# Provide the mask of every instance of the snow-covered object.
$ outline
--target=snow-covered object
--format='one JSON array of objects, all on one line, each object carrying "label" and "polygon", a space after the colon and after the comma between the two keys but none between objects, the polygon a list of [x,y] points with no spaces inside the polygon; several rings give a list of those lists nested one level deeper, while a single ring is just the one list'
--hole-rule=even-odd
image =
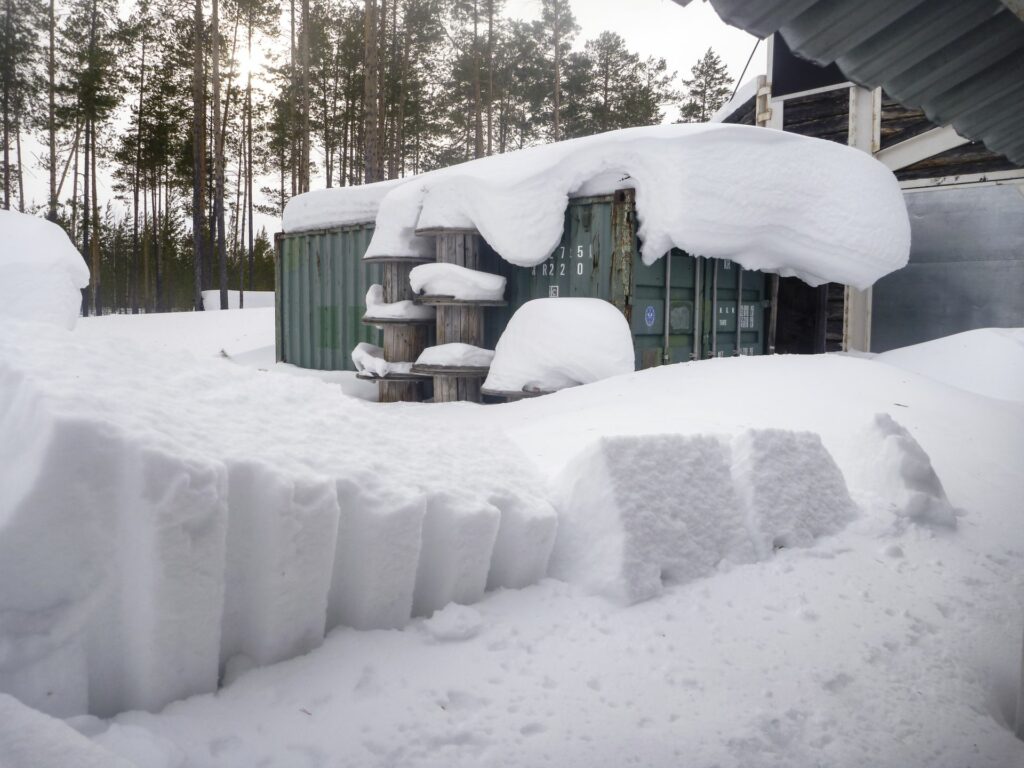
[{"label": "snow-covered object", "polygon": [[436,316],[435,307],[419,305],[410,300],[404,300],[388,303],[384,301],[383,287],[378,284],[374,284],[369,287],[365,298],[366,306],[365,319],[398,320],[430,320]]},{"label": "snow-covered object", "polygon": [[283,214],[283,228],[286,233],[373,222],[383,197],[406,180],[391,180],[376,183],[315,190],[291,197],[285,206]]},{"label": "snow-covered object", "polygon": [[902,521],[943,528],[957,528],[956,510],[949,502],[942,484],[933,467],[929,456],[909,431],[888,414],[878,413],[871,427],[867,444],[871,447],[854,474],[857,482],[885,504]]},{"label": "snow-covered object", "polygon": [[365,372],[377,377],[384,377],[390,374],[408,374],[411,370],[412,362],[389,362],[384,359],[383,350],[380,346],[374,345],[367,342],[360,342],[351,352],[351,358],[358,372]]},{"label": "snow-covered object", "polygon": [[730,475],[728,444],[713,436],[662,435],[639,437],[605,437],[570,463],[557,484],[559,496],[559,530],[550,566],[553,575],[630,605],[660,593],[663,583],[683,583],[713,573],[721,561],[743,562],[753,560],[753,552]]},{"label": "snow-covered object", "polygon": [[601,299],[575,298],[538,299],[527,302],[516,311],[499,340],[484,388],[495,391],[552,391],[587,383],[634,371],[634,356],[632,335],[625,317],[611,304]]},{"label": "snow-covered object", "polygon": [[737,89],[728,102],[724,104],[710,117],[708,122],[713,123],[721,123],[732,114],[741,106],[756,95],[758,87],[758,78],[754,77],[749,79],[740,86]]},{"label": "snow-covered object", "polygon": [[412,288],[416,293],[434,296],[449,296],[461,300],[496,301],[503,299],[507,280],[504,276],[482,272],[455,264],[445,263],[431,263],[416,266],[411,271],[409,280]]},{"label": "snow-covered object", "polygon": [[[57,716],[160,708],[173,700],[216,689],[220,674],[247,664],[276,662],[319,644],[325,632],[342,623],[364,628],[395,627],[409,621],[416,595],[426,614],[452,600],[471,601],[481,597],[491,569],[491,551],[500,534],[504,544],[498,570],[515,583],[545,575],[540,551],[551,546],[522,520],[538,516],[552,533],[555,515],[534,467],[498,432],[469,427],[452,430],[425,428],[404,409],[391,415],[316,380],[269,375],[219,359],[201,359],[171,348],[154,349],[130,340],[80,337],[46,325],[12,320],[0,324],[0,679],[0,690]],[[193,392],[188,408],[180,408],[182,391]],[[499,524],[506,508],[511,519],[504,535]]]},{"label": "snow-covered object", "polygon": [[452,602],[471,603],[480,599],[485,591],[492,552],[500,524],[500,511],[491,503],[467,499],[454,492],[436,495],[428,499],[426,515],[423,522],[422,548],[420,555],[412,613],[418,616],[426,616]]},{"label": "snow-covered object", "polygon": [[82,257],[62,228],[42,218],[8,210],[0,210],[0,316],[51,323],[69,329],[73,328],[79,315],[82,301],[81,289],[89,284],[89,271]]},{"label": "snow-covered object", "polygon": [[[505,260],[520,266],[534,266],[548,258],[561,239],[568,197],[610,191],[623,186],[634,187],[644,263],[651,264],[675,246],[697,255],[735,260],[746,268],[799,277],[813,285],[833,281],[864,288],[908,262],[910,231],[905,205],[895,176],[867,153],[833,142],[747,126],[715,124],[676,124],[626,129],[488,157],[417,176],[383,190],[377,211],[375,231],[366,256],[431,256],[433,240],[415,235],[417,229],[441,227],[476,229]],[[318,227],[353,219],[356,211],[366,214],[368,190],[356,187],[338,190],[330,205],[321,206],[322,218],[312,217]],[[352,211],[348,210],[347,194],[352,194]]]},{"label": "snow-covered object", "polygon": [[778,430],[748,430],[731,441],[712,434],[603,437],[568,465],[557,485],[560,501],[559,531],[551,566],[553,574],[625,603],[635,603],[660,593],[663,584],[681,584],[714,573],[722,562],[737,563],[768,559],[776,547],[808,547],[820,536],[838,532],[854,518],[856,508],[850,499],[842,474],[816,434]]},{"label": "snow-covered object", "polygon": [[118,756],[97,744],[62,721],[23,704],[11,696],[0,692],[0,764],[5,768],[136,768],[136,764]]},{"label": "snow-covered object", "polygon": [[748,525],[756,553],[760,559],[768,558],[776,547],[809,547],[817,537],[838,532],[856,516],[856,508],[849,495],[843,475],[817,434],[776,429],[747,431],[733,440],[733,477],[739,497],[748,515]]},{"label": "snow-covered object", "polygon": [[454,342],[425,348],[415,363],[421,365],[459,367],[486,367],[490,365],[494,357],[494,351],[463,343]]},{"label": "snow-covered object", "polygon": [[[245,291],[243,296],[237,290],[229,290],[228,295],[228,309],[239,309],[244,298],[244,309],[275,307],[275,291]],[[203,311],[213,311],[221,309],[220,294],[219,290],[202,291]]]},{"label": "snow-covered object", "polygon": [[890,365],[920,374],[956,387],[988,397],[1024,403],[1024,328],[986,328],[973,330],[879,354],[875,359]]}]

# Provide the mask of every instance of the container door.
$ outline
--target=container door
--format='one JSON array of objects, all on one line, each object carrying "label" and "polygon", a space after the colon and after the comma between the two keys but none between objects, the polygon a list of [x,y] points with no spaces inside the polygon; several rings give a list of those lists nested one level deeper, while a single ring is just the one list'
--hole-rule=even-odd
[{"label": "container door", "polygon": [[[644,265],[637,248],[633,271],[634,281],[632,296],[631,327],[633,332],[638,368],[648,368],[665,363],[684,362],[692,359],[694,344],[694,295],[696,260],[677,248],[650,266]],[[668,314],[668,355],[665,354],[666,328],[666,310]],[[666,293],[666,283],[671,286]]]},{"label": "container door", "polygon": [[741,265],[726,259],[707,259],[705,263],[705,273],[703,281],[704,299],[704,318],[703,345],[704,357],[729,357],[737,354],[748,355],[764,355],[764,318],[766,303],[766,277],[764,273],[742,269]]}]

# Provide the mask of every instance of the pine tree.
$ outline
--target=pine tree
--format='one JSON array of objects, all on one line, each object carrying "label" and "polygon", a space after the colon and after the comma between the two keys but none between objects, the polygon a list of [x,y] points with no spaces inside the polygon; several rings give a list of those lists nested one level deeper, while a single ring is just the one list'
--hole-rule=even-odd
[{"label": "pine tree", "polygon": [[686,92],[680,108],[681,122],[707,122],[729,97],[732,80],[728,75],[727,69],[713,49],[709,48],[702,57],[691,69],[691,79],[683,80]]}]

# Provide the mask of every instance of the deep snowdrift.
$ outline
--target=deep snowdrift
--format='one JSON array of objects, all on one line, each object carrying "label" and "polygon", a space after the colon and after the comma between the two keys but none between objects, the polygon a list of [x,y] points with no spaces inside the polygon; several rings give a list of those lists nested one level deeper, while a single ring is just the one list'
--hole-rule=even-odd
[{"label": "deep snowdrift", "polygon": [[301,195],[293,199],[284,213],[284,229],[291,232],[365,220],[376,203],[376,228],[366,256],[433,256],[433,239],[415,236],[416,229],[447,227],[476,229],[499,254],[514,265],[533,266],[548,258],[561,239],[565,207],[570,196],[605,193],[624,187],[635,188],[643,260],[649,265],[675,246],[700,256],[732,259],[747,268],[800,277],[812,285],[833,281],[864,288],[907,263],[911,233],[902,194],[892,173],[866,153],[828,141],[745,126],[706,124],[678,124],[627,129],[488,157],[397,182]]},{"label": "deep snowdrift", "polygon": [[215,689],[219,674],[233,658],[264,664],[305,652],[319,643],[325,631],[340,623],[362,628],[401,626],[416,612],[427,613],[454,600],[477,601],[487,587],[522,586],[543,577],[555,532],[555,513],[534,470],[500,434],[472,429],[440,434],[417,425],[414,408],[383,409],[347,398],[316,380],[262,374],[229,363],[123,341],[89,340],[46,325],[11,322],[0,327],[0,620],[0,689],[52,714],[112,713],[129,708],[157,709],[173,699]]},{"label": "deep snowdrift", "polygon": [[[649,370],[506,406],[479,408],[458,404],[399,409],[415,429],[442,435],[465,428],[506,434],[530,456],[541,475],[554,479],[600,436],[626,436],[642,451],[648,435],[732,435],[734,456],[754,454],[738,445],[749,430],[815,431],[841,468],[861,514],[848,527],[805,548],[785,546],[766,561],[721,567],[711,577],[667,586],[657,598],[624,609],[580,588],[550,579],[523,591],[499,591],[471,607],[451,606],[398,632],[338,630],[309,655],[243,675],[222,692],[174,704],[161,714],[126,713],[109,722],[80,718],[73,724],[108,748],[150,766],[293,764],[298,754],[312,766],[554,765],[561,766],[719,766],[933,768],[1019,765],[1024,747],[1008,730],[1021,663],[1020,573],[1024,565],[1024,530],[1020,517],[1024,416],[1019,406],[975,396],[869,359],[830,355],[714,360]],[[959,512],[955,528],[909,517],[897,502],[915,492],[936,495],[932,473]],[[778,468],[750,460],[744,473],[774,472]],[[880,413],[906,431],[877,427]],[[786,470],[800,467],[770,445]],[[791,502],[782,495],[759,504]]]},{"label": "deep snowdrift", "polygon": [[62,228],[39,217],[0,209],[0,316],[52,323],[69,329],[73,328],[80,312],[82,297],[80,290],[89,284],[89,271],[83,258]]},{"label": "deep snowdrift", "polygon": [[997,399],[1024,402],[1024,329],[985,328],[970,331],[879,354],[876,359],[887,364],[911,371],[965,390]]}]

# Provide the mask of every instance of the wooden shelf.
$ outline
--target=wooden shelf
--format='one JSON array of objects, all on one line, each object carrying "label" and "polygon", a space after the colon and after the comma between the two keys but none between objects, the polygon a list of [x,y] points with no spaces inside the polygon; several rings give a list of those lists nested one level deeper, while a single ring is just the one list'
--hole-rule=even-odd
[{"label": "wooden shelf", "polygon": [[387,263],[406,264],[417,264],[436,263],[436,258],[429,256],[375,256],[362,259],[364,263],[377,264]]},{"label": "wooden shelf", "polygon": [[419,383],[429,378],[415,373],[390,373],[385,376],[379,376],[366,372],[358,372],[355,377],[360,380],[374,382],[414,382]]},{"label": "wooden shelf", "polygon": [[436,323],[436,318],[409,319],[399,318],[375,318],[363,317],[361,322],[365,325],[377,326],[380,325],[432,325]]},{"label": "wooden shelf", "polygon": [[538,397],[545,395],[551,394],[555,391],[537,390],[522,390],[518,391],[502,390],[497,390],[489,388],[481,388],[481,394],[485,396],[505,398],[509,400],[515,400]]},{"label": "wooden shelf", "polygon": [[412,369],[413,373],[429,376],[449,376],[457,378],[485,378],[489,371],[489,366],[456,366],[428,365],[414,364]]},{"label": "wooden shelf", "polygon": [[508,305],[507,301],[503,299],[497,300],[489,300],[485,299],[477,300],[472,300],[458,299],[452,296],[436,295],[415,296],[414,303],[429,306],[503,307]]}]

